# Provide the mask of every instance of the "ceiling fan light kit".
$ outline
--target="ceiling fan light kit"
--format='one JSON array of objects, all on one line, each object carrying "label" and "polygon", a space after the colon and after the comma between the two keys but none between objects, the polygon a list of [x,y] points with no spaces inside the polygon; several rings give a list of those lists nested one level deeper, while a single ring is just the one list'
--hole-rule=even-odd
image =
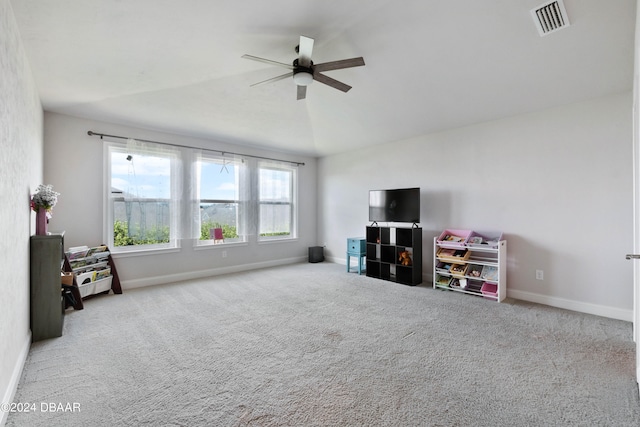
[{"label": "ceiling fan light kit", "polygon": [[314,65],[311,59],[311,55],[314,43],[314,39],[304,36],[300,36],[300,43],[295,49],[298,55],[291,65],[267,59],[245,54],[243,58],[278,66],[292,70],[292,72],[251,85],[252,86],[260,84],[280,80],[292,76],[297,86],[297,100],[306,99],[306,87],[315,80],[339,90],[346,92],[352,87],[320,73],[326,71],[348,68],[365,65],[363,57],[335,61]]},{"label": "ceiling fan light kit", "polygon": [[310,85],[313,81],[313,74],[307,71],[297,71],[299,72],[294,72],[293,78],[296,85],[301,86],[306,86]]}]

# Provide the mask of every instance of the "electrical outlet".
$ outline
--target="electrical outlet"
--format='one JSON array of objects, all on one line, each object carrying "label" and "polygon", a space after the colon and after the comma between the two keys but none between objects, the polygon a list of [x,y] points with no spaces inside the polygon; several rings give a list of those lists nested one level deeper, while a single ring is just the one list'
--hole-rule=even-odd
[{"label": "electrical outlet", "polygon": [[539,280],[544,280],[544,271],[542,270],[536,270],[536,279]]},{"label": "electrical outlet", "polygon": [[223,251],[222,252],[222,257],[225,258],[227,257],[227,251],[225,250]]}]

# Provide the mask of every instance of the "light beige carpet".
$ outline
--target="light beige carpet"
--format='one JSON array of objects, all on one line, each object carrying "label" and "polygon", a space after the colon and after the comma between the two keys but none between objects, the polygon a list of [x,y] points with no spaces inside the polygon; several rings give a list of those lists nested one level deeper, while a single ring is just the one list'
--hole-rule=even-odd
[{"label": "light beige carpet", "polygon": [[640,426],[640,402],[634,374],[635,353],[630,323],[510,300],[500,304],[481,298],[432,289],[427,286],[409,287],[345,272],[343,265],[306,263],[130,291],[86,301],[84,311],[67,310],[63,337],[33,344],[14,401],[29,402],[79,403],[80,412],[42,412],[9,414],[7,426],[552,426]]}]

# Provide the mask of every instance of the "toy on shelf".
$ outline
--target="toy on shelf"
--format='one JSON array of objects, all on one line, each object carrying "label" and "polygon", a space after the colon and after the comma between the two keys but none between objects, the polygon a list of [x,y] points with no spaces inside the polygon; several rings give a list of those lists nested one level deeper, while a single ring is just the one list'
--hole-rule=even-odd
[{"label": "toy on shelf", "polygon": [[399,260],[402,266],[410,266],[412,265],[412,261],[410,255],[411,254],[407,251],[401,251],[399,255]]}]

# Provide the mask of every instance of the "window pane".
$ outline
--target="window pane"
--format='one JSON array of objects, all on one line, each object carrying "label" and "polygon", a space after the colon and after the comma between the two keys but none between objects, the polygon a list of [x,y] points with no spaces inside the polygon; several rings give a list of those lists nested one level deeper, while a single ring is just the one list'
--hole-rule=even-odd
[{"label": "window pane", "polygon": [[200,202],[201,233],[200,240],[208,240],[213,239],[211,230],[214,228],[222,228],[224,239],[238,239],[238,203],[206,203]]},{"label": "window pane", "polygon": [[259,217],[259,235],[263,237],[274,236],[292,236],[292,222],[293,206],[292,202],[293,176],[293,171],[279,168],[261,168],[259,172],[259,204],[260,208]]},{"label": "window pane", "polygon": [[122,200],[115,199],[114,202],[114,246],[145,245],[152,244],[169,243],[170,239],[170,210],[168,201]]},{"label": "window pane", "polygon": [[274,236],[291,235],[291,206],[287,204],[283,205],[260,204],[260,236]]},{"label": "window pane", "polygon": [[260,169],[260,201],[283,201],[290,202],[291,198],[291,178],[292,172],[287,170],[265,169]]},{"label": "window pane", "polygon": [[200,240],[213,240],[211,229],[216,228],[222,228],[224,240],[230,239],[239,240],[239,203],[241,162],[235,160],[208,158],[200,161],[199,166],[200,230]]},{"label": "window pane", "polygon": [[165,157],[141,154],[129,155],[125,152],[114,150],[111,154],[111,192],[113,204],[113,234],[114,246],[144,245],[170,242],[171,210],[170,206],[171,188],[171,162],[169,158]]},{"label": "window pane", "polygon": [[237,164],[222,160],[207,160],[200,163],[200,199],[227,200],[239,201],[239,193],[238,176],[239,168]]}]

